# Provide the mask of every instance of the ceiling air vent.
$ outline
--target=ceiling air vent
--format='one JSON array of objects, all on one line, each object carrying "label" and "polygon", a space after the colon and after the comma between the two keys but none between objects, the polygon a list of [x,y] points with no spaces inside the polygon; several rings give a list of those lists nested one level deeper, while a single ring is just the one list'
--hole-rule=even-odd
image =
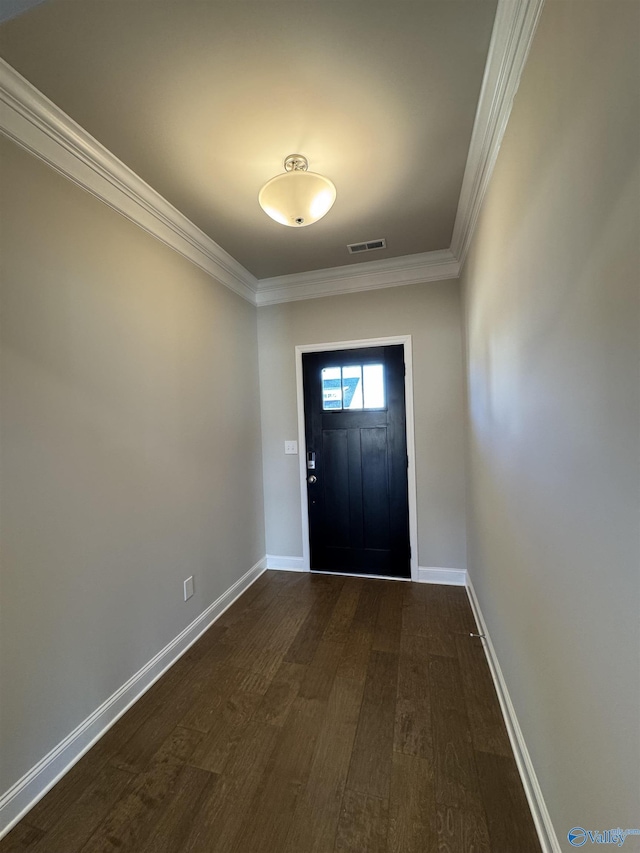
[{"label": "ceiling air vent", "polygon": [[360,243],[349,244],[347,247],[350,254],[354,254],[386,248],[386,241],[384,238]]}]

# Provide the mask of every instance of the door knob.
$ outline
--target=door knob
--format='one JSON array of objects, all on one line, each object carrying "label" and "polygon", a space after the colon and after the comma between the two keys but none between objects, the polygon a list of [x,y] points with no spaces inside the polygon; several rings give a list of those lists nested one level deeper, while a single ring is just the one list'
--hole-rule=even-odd
[{"label": "door knob", "polygon": [[317,477],[314,475],[310,475],[308,478],[308,483],[311,484],[315,484],[317,481]]}]

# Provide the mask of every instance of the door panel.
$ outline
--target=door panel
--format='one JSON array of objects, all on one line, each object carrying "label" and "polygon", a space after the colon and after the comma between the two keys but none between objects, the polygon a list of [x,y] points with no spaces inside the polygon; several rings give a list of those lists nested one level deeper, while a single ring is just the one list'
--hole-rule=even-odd
[{"label": "door panel", "polygon": [[402,345],[304,354],[303,365],[306,441],[307,451],[314,454],[315,468],[308,470],[308,484],[311,566],[315,570],[410,577],[405,402],[404,385],[404,353]]},{"label": "door panel", "polygon": [[349,530],[350,507],[349,502],[348,435],[347,430],[323,431],[322,445],[324,493],[325,497],[325,537],[327,545],[335,547],[347,547],[350,541]]},{"label": "door panel", "polygon": [[388,477],[387,434],[386,428],[380,427],[360,430],[362,462],[362,495],[364,530],[364,546],[369,549],[373,548],[386,549],[390,548],[389,500]]}]

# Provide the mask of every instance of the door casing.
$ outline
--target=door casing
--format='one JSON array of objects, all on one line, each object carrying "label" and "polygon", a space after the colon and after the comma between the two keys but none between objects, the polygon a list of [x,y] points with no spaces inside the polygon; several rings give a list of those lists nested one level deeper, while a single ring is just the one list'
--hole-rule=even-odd
[{"label": "door casing", "polygon": [[412,348],[412,339],[410,334],[400,336],[299,345],[295,346],[298,429],[298,437],[302,527],[303,571],[310,571],[310,555],[306,455],[305,422],[302,361],[302,353],[396,345],[402,345],[404,350],[405,378],[406,431],[408,463],[408,489],[409,539],[411,552],[410,563],[411,581],[418,581],[417,501],[415,455],[415,439],[413,393]]}]

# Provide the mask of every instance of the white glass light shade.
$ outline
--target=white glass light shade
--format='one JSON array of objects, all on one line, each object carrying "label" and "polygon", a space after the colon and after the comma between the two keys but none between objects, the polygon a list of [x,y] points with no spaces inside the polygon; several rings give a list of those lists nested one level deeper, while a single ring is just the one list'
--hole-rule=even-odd
[{"label": "white glass light shade", "polygon": [[294,227],[303,227],[319,220],[331,209],[336,197],[336,188],[330,180],[316,173],[299,170],[295,170],[278,175],[266,183],[260,191],[258,198],[260,206],[274,220],[284,225]]}]

